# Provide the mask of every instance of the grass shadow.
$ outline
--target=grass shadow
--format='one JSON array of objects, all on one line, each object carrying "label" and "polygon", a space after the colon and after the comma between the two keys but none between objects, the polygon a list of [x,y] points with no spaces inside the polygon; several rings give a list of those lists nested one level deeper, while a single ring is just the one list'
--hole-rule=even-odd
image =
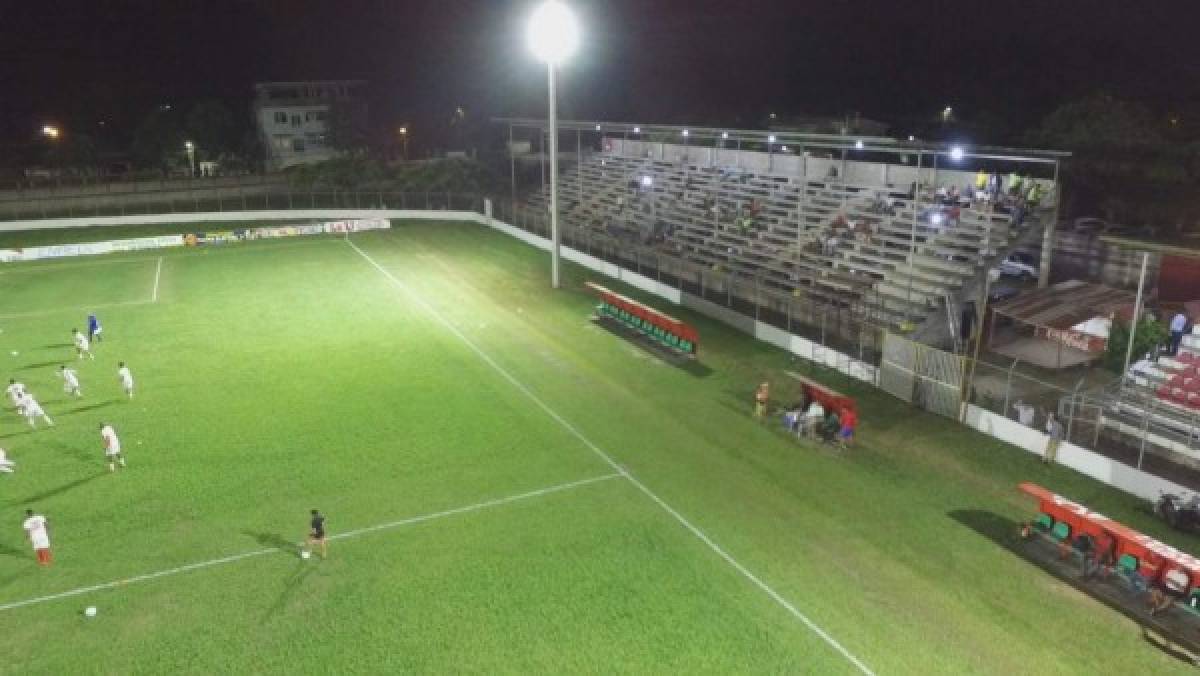
[{"label": "grass shadow", "polygon": [[66,363],[66,360],[53,360],[49,361],[39,362],[24,365],[13,370],[17,371],[24,371],[52,366],[60,365]]},{"label": "grass shadow", "polygon": [[75,414],[102,408],[112,405],[121,400],[118,399],[111,399],[106,401],[90,404],[73,409],[62,411],[63,415]]},{"label": "grass shadow", "polygon": [[27,434],[31,434],[34,430],[31,428],[30,428],[15,432],[11,432],[3,435],[0,435],[0,439],[6,439],[15,437]]},{"label": "grass shadow", "polygon": [[31,496],[15,500],[11,500],[7,503],[9,506],[36,503],[68,492],[96,479],[107,474],[107,472],[98,472]]},{"label": "grass shadow", "polygon": [[0,543],[0,555],[23,559],[28,557],[26,550],[16,548],[6,544]]},{"label": "grass shadow", "polygon": [[64,343],[51,344],[42,346],[41,345],[41,349],[46,349],[67,348],[72,347],[74,343],[68,342]]},{"label": "grass shadow", "polygon": [[246,530],[242,530],[243,534],[252,538],[255,542],[264,547],[281,550],[287,552],[292,552],[297,551],[299,547],[296,542],[290,541],[277,533],[257,532]]},{"label": "grass shadow", "polygon": [[303,584],[307,577],[317,569],[311,562],[300,559],[293,572],[284,583],[284,589],[264,614],[264,619],[273,617],[285,608]]},{"label": "grass shadow", "polygon": [[663,347],[641,335],[633,332],[613,320],[605,318],[593,318],[592,324],[621,339],[626,342],[635,346],[645,353],[677,369],[695,377],[704,378],[712,374],[713,370],[695,358],[687,357]]}]

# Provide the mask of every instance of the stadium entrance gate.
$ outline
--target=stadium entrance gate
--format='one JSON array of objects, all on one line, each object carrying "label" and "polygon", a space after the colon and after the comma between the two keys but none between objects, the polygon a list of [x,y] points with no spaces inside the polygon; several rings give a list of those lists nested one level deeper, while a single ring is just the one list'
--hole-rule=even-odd
[{"label": "stadium entrance gate", "polygon": [[929,411],[957,419],[962,405],[962,385],[965,361],[963,357],[918,343],[889,332],[884,337],[879,379],[880,387],[894,396]]}]

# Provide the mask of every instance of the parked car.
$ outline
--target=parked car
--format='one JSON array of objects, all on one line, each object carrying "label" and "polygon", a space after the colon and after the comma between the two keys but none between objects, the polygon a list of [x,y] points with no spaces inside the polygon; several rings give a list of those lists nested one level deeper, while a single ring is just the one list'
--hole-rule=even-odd
[{"label": "parked car", "polygon": [[992,286],[989,293],[989,304],[1000,303],[1011,299],[1020,294],[1020,289],[1007,286]]},{"label": "parked car", "polygon": [[1100,218],[1090,217],[1077,218],[1072,224],[1071,231],[1083,235],[1099,234],[1112,227],[1112,224],[1105,220]]},{"label": "parked car", "polygon": [[1026,279],[1038,278],[1039,272],[1036,262],[1032,256],[1026,253],[1020,252],[1012,252],[1005,260],[1000,263],[999,268],[1002,275],[1012,277]]}]

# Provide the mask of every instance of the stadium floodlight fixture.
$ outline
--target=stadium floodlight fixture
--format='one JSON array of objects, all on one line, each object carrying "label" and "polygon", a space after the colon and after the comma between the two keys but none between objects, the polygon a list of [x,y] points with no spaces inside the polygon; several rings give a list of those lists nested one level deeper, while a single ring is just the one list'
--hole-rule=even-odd
[{"label": "stadium floodlight fixture", "polygon": [[601,131],[601,126],[600,124],[596,124],[595,126],[595,130],[597,131]]},{"label": "stadium floodlight fixture", "polygon": [[533,11],[527,27],[527,38],[531,49],[537,58],[547,65],[548,97],[548,120],[547,133],[549,138],[550,178],[551,254],[551,279],[553,288],[560,288],[560,258],[561,236],[558,224],[558,197],[557,193],[558,145],[555,69],[576,50],[579,40],[579,30],[574,15],[565,4],[557,0],[548,0]]},{"label": "stadium floodlight fixture", "polygon": [[653,180],[651,176],[647,175],[643,175],[641,178],[641,186],[648,188],[653,185]]},{"label": "stadium floodlight fixture", "polygon": [[776,136],[772,134],[768,136],[768,142],[771,143],[775,143],[776,139]]},{"label": "stadium floodlight fixture", "polygon": [[855,144],[855,148],[861,151],[864,147],[864,142],[861,140],[856,140]]},{"label": "stadium floodlight fixture", "polygon": [[632,133],[639,134],[641,133],[641,130],[639,126],[635,126]]},{"label": "stadium floodlight fixture", "polygon": [[565,4],[556,0],[548,0],[539,6],[533,13],[528,25],[527,37],[531,48],[537,58],[551,66],[559,65],[572,55],[579,43],[579,29],[574,15]]},{"label": "stadium floodlight fixture", "polygon": [[191,141],[185,141],[184,146],[187,151],[192,151],[195,147],[193,142]]},{"label": "stadium floodlight fixture", "polygon": [[786,145],[782,145],[784,146],[781,146],[781,152],[785,152],[784,153],[788,152],[788,148]]},{"label": "stadium floodlight fixture", "polygon": [[729,133],[727,132],[722,132],[721,137],[723,139],[728,139],[729,137]]},{"label": "stadium floodlight fixture", "polygon": [[688,137],[690,133],[688,129],[683,129],[682,132],[682,136],[687,137]]},{"label": "stadium floodlight fixture", "polygon": [[950,154],[951,158],[955,161],[961,161],[964,156],[964,149],[960,146],[956,146],[958,145],[952,147]]},{"label": "stadium floodlight fixture", "polygon": [[913,142],[916,140],[914,135],[910,135],[908,136],[908,140],[909,142]]},{"label": "stadium floodlight fixture", "polygon": [[944,220],[944,215],[940,211],[932,214],[930,219],[932,224],[936,226],[942,224]]},{"label": "stadium floodlight fixture", "polygon": [[44,125],[42,129],[42,134],[46,137],[50,139],[58,139],[61,133],[57,126],[50,125]]}]

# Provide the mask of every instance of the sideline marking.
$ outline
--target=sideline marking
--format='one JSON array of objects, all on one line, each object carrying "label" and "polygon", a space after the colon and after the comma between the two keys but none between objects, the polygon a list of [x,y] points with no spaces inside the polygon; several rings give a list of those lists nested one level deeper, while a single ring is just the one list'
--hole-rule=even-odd
[{"label": "sideline marking", "polygon": [[735,559],[708,536],[616,462],[573,425],[546,404],[530,389],[501,366],[441,314],[390,272],[379,264],[352,241],[347,238],[346,243],[366,261],[388,279],[417,305],[423,309],[460,340],[494,370],[592,451],[621,476],[630,482],[737,571],[785,609],[855,666],[863,674],[874,676],[874,672],[863,662],[845,648],[831,635],[800,611],[789,601]]},{"label": "sideline marking", "polygon": [[159,285],[163,260],[163,256],[159,256],[157,259],[151,303],[157,302],[158,298]]},{"label": "sideline marking", "polygon": [[[329,540],[347,539],[383,530],[387,530],[508,504],[618,478],[621,474],[613,473],[555,485],[535,490],[441,511],[362,528],[330,536]],[[0,604],[0,612],[100,591],[234,562],[273,553],[293,553],[289,550],[278,548],[264,548],[240,553],[220,558],[197,562],[170,569],[149,573],[29,599]]]},{"label": "sideline marking", "polygon": [[105,309],[119,307],[151,304],[155,301],[149,300],[141,300],[137,301],[128,301],[96,304],[84,306],[63,307],[44,310],[20,313],[4,314],[0,315],[0,320],[20,319],[52,315],[69,312],[77,312],[89,309]]}]

